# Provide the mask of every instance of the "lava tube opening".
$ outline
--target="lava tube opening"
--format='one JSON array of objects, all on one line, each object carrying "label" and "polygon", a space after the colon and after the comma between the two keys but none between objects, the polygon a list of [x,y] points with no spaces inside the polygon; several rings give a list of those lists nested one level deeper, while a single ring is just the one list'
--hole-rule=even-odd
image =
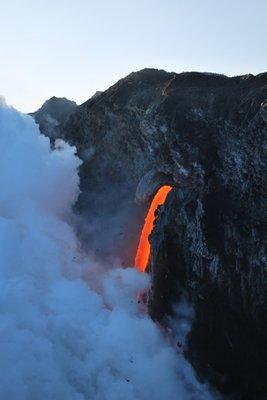
[{"label": "lava tube opening", "polygon": [[139,242],[135,258],[135,266],[140,272],[145,272],[148,264],[150,252],[150,247],[149,236],[151,233],[154,225],[155,217],[155,212],[159,206],[161,206],[165,201],[168,194],[172,189],[172,187],[168,185],[163,185],[157,192],[154,197],[152,201],[144,223]]}]

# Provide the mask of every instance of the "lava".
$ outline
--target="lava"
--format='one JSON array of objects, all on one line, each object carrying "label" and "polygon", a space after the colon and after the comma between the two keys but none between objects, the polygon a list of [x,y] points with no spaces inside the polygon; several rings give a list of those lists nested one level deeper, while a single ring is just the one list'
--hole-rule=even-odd
[{"label": "lava", "polygon": [[171,191],[172,187],[168,185],[164,185],[158,190],[153,199],[146,217],[144,225],[142,231],[135,259],[135,266],[140,272],[145,272],[148,262],[150,253],[150,249],[149,236],[151,233],[153,228],[155,217],[155,212],[160,205],[164,204],[164,203],[169,192]]}]

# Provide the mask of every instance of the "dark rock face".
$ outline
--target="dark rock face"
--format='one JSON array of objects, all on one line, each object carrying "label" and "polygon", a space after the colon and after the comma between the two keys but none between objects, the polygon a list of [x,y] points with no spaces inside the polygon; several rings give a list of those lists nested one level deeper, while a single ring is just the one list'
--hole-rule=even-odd
[{"label": "dark rock face", "polygon": [[30,114],[35,120],[39,125],[41,131],[51,138],[54,139],[60,136],[60,125],[62,125],[74,111],[77,107],[76,103],[65,98],[52,97],[52,98],[46,101],[39,110]]},{"label": "dark rock face", "polygon": [[[61,129],[61,135],[76,146],[84,162],[81,172],[82,193],[78,207],[89,221],[82,235],[91,246],[95,237],[101,237],[103,248],[124,256],[126,261],[132,260],[148,202],[156,188],[165,183],[174,185],[165,205],[159,212],[151,240],[152,251],[149,269],[152,277],[150,311],[153,318],[159,320],[172,313],[172,304],[179,301],[182,294],[187,296],[195,307],[196,317],[188,339],[187,356],[203,380],[208,379],[224,393],[243,400],[267,398],[267,348],[266,243],[266,193],[267,73],[229,78],[222,75],[191,72],[178,74],[155,70],[144,70],[130,75],[111,88],[78,107]],[[135,200],[142,201],[141,206]]]}]

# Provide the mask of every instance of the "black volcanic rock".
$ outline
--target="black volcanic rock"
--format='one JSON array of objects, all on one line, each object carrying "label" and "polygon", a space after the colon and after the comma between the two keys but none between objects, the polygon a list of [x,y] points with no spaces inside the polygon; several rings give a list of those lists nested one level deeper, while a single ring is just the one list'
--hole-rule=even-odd
[{"label": "black volcanic rock", "polygon": [[69,117],[73,113],[77,106],[77,104],[73,101],[63,98],[52,97],[44,103],[40,109],[30,114],[35,120],[39,125],[41,131],[51,138],[54,139],[60,136],[60,127]]},{"label": "black volcanic rock", "polygon": [[160,185],[167,183],[173,186],[166,203],[159,212],[151,240],[151,256],[149,269],[152,277],[152,287],[150,299],[150,312],[154,319],[163,321],[166,315],[172,314],[172,305],[184,295],[194,304],[196,316],[188,339],[187,356],[203,380],[210,379],[222,392],[240,400],[265,399],[267,391],[266,344],[267,327],[266,230],[267,215],[266,202],[266,124],[267,73],[228,78],[222,75],[195,72],[178,74],[146,69],[131,74],[107,90],[78,107],[61,129],[61,135],[76,146],[84,163],[81,169],[81,194],[78,207],[87,221],[81,233],[84,243],[98,251],[132,261],[144,216],[152,195]]}]

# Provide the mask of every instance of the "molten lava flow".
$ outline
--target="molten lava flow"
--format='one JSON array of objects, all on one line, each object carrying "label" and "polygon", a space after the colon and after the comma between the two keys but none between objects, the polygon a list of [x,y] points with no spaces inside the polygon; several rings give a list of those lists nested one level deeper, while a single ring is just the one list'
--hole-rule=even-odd
[{"label": "molten lava flow", "polygon": [[154,197],[150,207],[147,215],[145,221],[142,231],[138,247],[135,259],[135,267],[141,271],[141,272],[145,272],[148,262],[150,253],[150,249],[149,236],[153,228],[155,217],[155,212],[158,206],[162,205],[165,201],[166,198],[172,187],[167,185],[163,185],[158,191]]}]

